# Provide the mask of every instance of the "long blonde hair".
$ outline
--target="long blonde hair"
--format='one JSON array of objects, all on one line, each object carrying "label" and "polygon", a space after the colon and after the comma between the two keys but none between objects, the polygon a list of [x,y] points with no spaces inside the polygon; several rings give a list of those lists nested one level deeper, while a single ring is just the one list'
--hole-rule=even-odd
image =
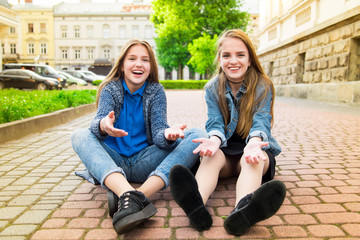
[{"label": "long blonde hair", "polygon": [[[218,92],[219,98],[219,107],[225,122],[225,127],[230,121],[230,115],[225,96],[227,78],[218,61],[223,43],[226,38],[234,38],[239,39],[244,42],[248,50],[251,63],[244,77],[244,83],[247,89],[246,92],[240,100],[239,107],[239,118],[236,129],[236,133],[246,139],[252,126],[252,120],[256,109],[254,108],[268,95],[271,88],[272,94],[271,108],[270,113],[272,117],[271,122],[271,126],[273,123],[273,107],[275,91],[272,83],[265,73],[259,61],[258,57],[249,37],[242,31],[238,29],[234,29],[232,30],[224,31],[219,38],[217,42],[217,47],[216,51],[217,53],[215,61],[217,62],[217,70],[216,74],[219,78]],[[258,84],[262,84],[264,88],[264,92],[261,96],[257,97],[256,90]],[[260,106],[258,110],[262,107]]]},{"label": "long blonde hair", "polygon": [[117,60],[115,64],[112,68],[107,76],[100,85],[97,93],[96,102],[96,106],[98,106],[100,95],[103,88],[111,81],[115,81],[119,79],[123,79],[125,76],[124,77],[124,72],[121,70],[127,53],[132,46],[140,44],[144,46],[148,50],[150,65],[150,72],[149,76],[147,80],[148,82],[152,82],[159,83],[158,73],[158,69],[156,61],[154,52],[153,52],[152,48],[148,42],[144,40],[135,39],[131,39],[123,46],[121,50]]}]

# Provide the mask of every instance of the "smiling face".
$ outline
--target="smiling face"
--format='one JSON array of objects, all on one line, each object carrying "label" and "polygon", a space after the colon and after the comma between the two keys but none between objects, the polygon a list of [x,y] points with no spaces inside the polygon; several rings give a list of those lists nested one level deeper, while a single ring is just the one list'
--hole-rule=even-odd
[{"label": "smiling face", "polygon": [[247,70],[251,63],[249,52],[246,46],[243,41],[237,38],[228,37],[224,39],[224,40],[220,48],[220,53],[218,58],[220,66],[226,75],[228,80],[234,82],[241,82],[244,80],[244,76]]},{"label": "smiling face", "polygon": [[122,69],[124,73],[124,78],[127,85],[132,94],[135,92],[140,88],[141,88],[149,76],[151,67],[150,66],[150,57],[147,48],[141,44],[136,44],[129,48],[127,53],[124,58]]}]

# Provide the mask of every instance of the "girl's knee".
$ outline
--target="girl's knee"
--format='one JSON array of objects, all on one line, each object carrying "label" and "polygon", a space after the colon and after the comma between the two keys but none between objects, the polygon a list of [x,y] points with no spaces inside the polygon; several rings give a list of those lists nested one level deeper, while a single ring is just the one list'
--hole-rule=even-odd
[{"label": "girl's knee", "polygon": [[187,135],[191,136],[192,139],[201,138],[207,138],[208,136],[207,132],[203,129],[198,128],[195,128],[191,129],[187,131]]},{"label": "girl's knee", "polygon": [[71,141],[73,146],[76,146],[82,143],[88,139],[89,134],[91,134],[91,132],[87,129],[76,129],[71,135]]},{"label": "girl's knee", "polygon": [[258,169],[259,171],[263,171],[264,167],[267,165],[266,161],[268,162],[268,160],[265,161],[261,160],[256,164],[252,164],[247,162],[243,156],[240,160],[240,168],[242,171],[246,169]]}]

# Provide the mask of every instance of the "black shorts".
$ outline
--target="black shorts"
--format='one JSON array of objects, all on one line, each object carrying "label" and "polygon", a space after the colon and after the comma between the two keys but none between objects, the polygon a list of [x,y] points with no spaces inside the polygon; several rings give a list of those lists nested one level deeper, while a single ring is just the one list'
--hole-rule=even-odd
[{"label": "black shorts", "polygon": [[[262,179],[262,183],[268,182],[274,178],[275,172],[276,160],[274,156],[269,150],[265,150],[269,158],[269,167],[265,175],[263,175]],[[228,158],[232,160],[238,160],[242,157],[243,153],[242,154],[234,155],[229,155],[225,154],[226,158]]]}]

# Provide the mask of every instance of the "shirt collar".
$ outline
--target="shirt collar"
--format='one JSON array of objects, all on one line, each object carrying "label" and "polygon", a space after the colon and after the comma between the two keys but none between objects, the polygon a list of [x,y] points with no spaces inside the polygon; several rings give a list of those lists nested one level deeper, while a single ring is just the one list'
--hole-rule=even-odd
[{"label": "shirt collar", "polygon": [[[247,88],[245,84],[243,83],[245,82],[243,82],[240,87],[239,91],[238,91],[237,95],[239,95],[239,93],[242,93],[243,94],[247,92]],[[229,84],[226,80],[226,93],[228,93],[232,94],[232,92]]]},{"label": "shirt collar", "polygon": [[126,92],[131,95],[137,95],[137,94],[141,96],[143,96],[143,93],[147,84],[147,82],[146,80],[142,87],[137,90],[136,92],[132,93],[130,91],[127,85],[126,84],[125,80],[122,80],[122,82],[125,92]]}]

